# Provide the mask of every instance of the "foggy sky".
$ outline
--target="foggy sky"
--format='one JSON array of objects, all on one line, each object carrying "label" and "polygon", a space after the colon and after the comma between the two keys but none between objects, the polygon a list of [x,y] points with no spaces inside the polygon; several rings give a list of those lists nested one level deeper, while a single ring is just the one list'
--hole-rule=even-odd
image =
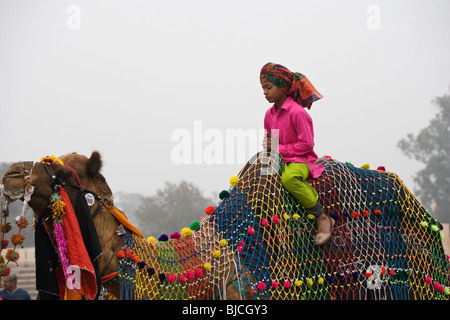
[{"label": "foggy sky", "polygon": [[[449,1],[430,0],[348,1],[211,1],[12,1],[0,0],[0,162],[37,161],[43,156],[75,152],[89,156],[93,150],[101,151],[104,162],[103,173],[113,191],[137,192],[147,195],[164,186],[164,181],[177,182],[182,179],[195,183],[208,196],[229,187],[229,177],[237,174],[244,163],[222,164],[175,164],[171,155],[178,142],[171,140],[174,132],[188,132],[201,148],[211,145],[202,135],[208,130],[226,137],[226,131],[249,130],[256,133],[263,128],[264,113],[270,106],[264,98],[259,81],[260,68],[267,62],[276,62],[307,76],[324,98],[314,104],[309,113],[313,119],[315,132],[315,151],[319,156],[328,155],[343,162],[349,161],[359,166],[367,162],[374,168],[382,165],[399,175],[409,187],[413,188],[412,176],[422,165],[405,157],[396,146],[400,139],[425,127],[437,111],[431,100],[448,92],[450,83]],[[379,9],[379,28],[371,29],[366,23],[374,16],[367,10],[371,5]],[[195,123],[201,123],[202,131],[195,137]],[[260,142],[251,148],[261,149]]]}]

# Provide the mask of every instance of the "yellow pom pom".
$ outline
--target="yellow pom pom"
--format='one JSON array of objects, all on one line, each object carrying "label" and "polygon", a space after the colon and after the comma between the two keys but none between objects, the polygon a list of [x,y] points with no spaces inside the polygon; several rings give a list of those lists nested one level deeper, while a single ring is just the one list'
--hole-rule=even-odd
[{"label": "yellow pom pom", "polygon": [[183,228],[181,231],[182,236],[186,237],[191,236],[192,232],[193,231],[189,228]]},{"label": "yellow pom pom", "polygon": [[298,220],[300,218],[300,214],[299,216],[296,212],[293,216],[294,220]]},{"label": "yellow pom pom", "polygon": [[367,163],[364,164],[360,167],[363,169],[369,169],[370,167],[371,166]]},{"label": "yellow pom pom", "polygon": [[239,178],[235,176],[231,176],[230,178],[230,182],[231,186],[235,186],[239,181]]},{"label": "yellow pom pom", "polygon": [[215,259],[216,258],[220,257],[220,252],[221,251],[217,250],[213,252],[212,255]]},{"label": "yellow pom pom", "polygon": [[308,213],[307,218],[312,220],[315,219],[315,216],[311,214],[309,214]]},{"label": "yellow pom pom", "polygon": [[151,243],[156,243],[156,238],[152,237],[150,237],[146,240]]},{"label": "yellow pom pom", "polygon": [[51,156],[49,156],[41,157],[40,162],[47,163],[57,162],[61,164],[62,165],[64,165],[64,163],[58,158],[53,155]]},{"label": "yellow pom pom", "polygon": [[321,286],[324,282],[324,278],[323,277],[319,277],[318,282]]},{"label": "yellow pom pom", "polygon": [[303,283],[304,282],[300,280],[296,280],[294,283],[294,285],[298,287],[302,285]]},{"label": "yellow pom pom", "polygon": [[204,263],[203,267],[204,267],[205,270],[210,271],[211,269],[211,264],[209,263]]},{"label": "yellow pom pom", "polygon": [[284,220],[286,221],[290,219],[289,215],[285,213],[283,215]]},{"label": "yellow pom pom", "polygon": [[228,243],[226,239],[222,239],[220,242],[220,246],[223,247],[227,246]]},{"label": "yellow pom pom", "polygon": [[313,280],[312,279],[308,279],[307,282],[307,284],[311,287],[313,284]]}]

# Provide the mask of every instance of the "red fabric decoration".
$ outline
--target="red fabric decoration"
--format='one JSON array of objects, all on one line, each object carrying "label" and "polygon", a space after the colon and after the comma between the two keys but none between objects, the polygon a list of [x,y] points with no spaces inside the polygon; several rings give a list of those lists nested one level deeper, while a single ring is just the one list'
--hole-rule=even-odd
[{"label": "red fabric decoration", "polygon": [[[77,218],[68,196],[64,189],[60,187],[60,194],[65,204],[65,213],[62,217],[64,234],[66,238],[69,260],[71,265],[74,265],[79,267],[81,271],[81,279],[80,283],[82,291],[90,301],[95,299],[97,292],[97,285],[91,285],[96,283],[95,271],[88,254],[82,237]],[[60,290],[60,296],[63,297],[65,296],[66,281],[64,276],[58,278],[58,282]]]}]

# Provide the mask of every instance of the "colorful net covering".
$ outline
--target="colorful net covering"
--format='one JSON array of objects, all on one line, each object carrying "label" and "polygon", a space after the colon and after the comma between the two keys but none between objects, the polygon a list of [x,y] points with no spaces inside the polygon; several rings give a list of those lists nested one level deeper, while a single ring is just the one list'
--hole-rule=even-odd
[{"label": "colorful net covering", "polygon": [[308,180],[319,193],[319,201],[324,205],[324,212],[337,221],[331,241],[322,246],[315,246],[316,221],[307,217],[304,209],[281,185],[279,178],[284,165],[278,156],[262,153],[254,157],[239,173],[237,184],[221,194],[223,199],[211,214],[191,234],[164,241],[153,243],[129,237],[125,245],[137,254],[136,262],[126,257],[121,261],[122,298],[137,299],[203,299],[224,298],[230,285],[243,298],[247,289],[255,299],[449,299],[449,263],[443,249],[441,226],[423,207],[394,173],[359,168],[330,159],[321,160],[325,170],[320,178]]},{"label": "colorful net covering", "polygon": [[226,298],[226,281],[232,277],[232,273],[236,268],[233,248],[224,240],[214,228],[214,224],[205,218],[201,224],[195,222],[188,228],[183,229],[182,234],[173,234],[170,238],[165,235],[161,236],[158,242],[154,239],[146,240],[133,234],[126,234],[124,246],[120,252],[121,258],[119,267],[121,283],[120,298],[125,300],[158,299],[166,300],[197,299],[201,300],[219,298]]}]

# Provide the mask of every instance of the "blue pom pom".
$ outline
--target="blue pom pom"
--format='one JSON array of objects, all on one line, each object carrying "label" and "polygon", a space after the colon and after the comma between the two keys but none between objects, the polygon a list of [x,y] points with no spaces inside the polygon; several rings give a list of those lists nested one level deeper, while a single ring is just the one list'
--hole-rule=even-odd
[{"label": "blue pom pom", "polygon": [[336,221],[340,220],[340,218],[337,212],[333,212],[331,215],[332,218]]},{"label": "blue pom pom", "polygon": [[158,241],[168,241],[169,239],[169,238],[166,234],[162,234],[158,239]]},{"label": "blue pom pom", "polygon": [[155,273],[155,269],[151,267],[147,268],[147,271],[150,276],[154,275]]},{"label": "blue pom pom", "polygon": [[334,283],[334,276],[330,275],[328,275],[327,274],[326,279],[330,284]]},{"label": "blue pom pom", "polygon": [[159,278],[162,282],[163,281],[166,279],[166,275],[163,273],[161,274],[159,274]]}]

